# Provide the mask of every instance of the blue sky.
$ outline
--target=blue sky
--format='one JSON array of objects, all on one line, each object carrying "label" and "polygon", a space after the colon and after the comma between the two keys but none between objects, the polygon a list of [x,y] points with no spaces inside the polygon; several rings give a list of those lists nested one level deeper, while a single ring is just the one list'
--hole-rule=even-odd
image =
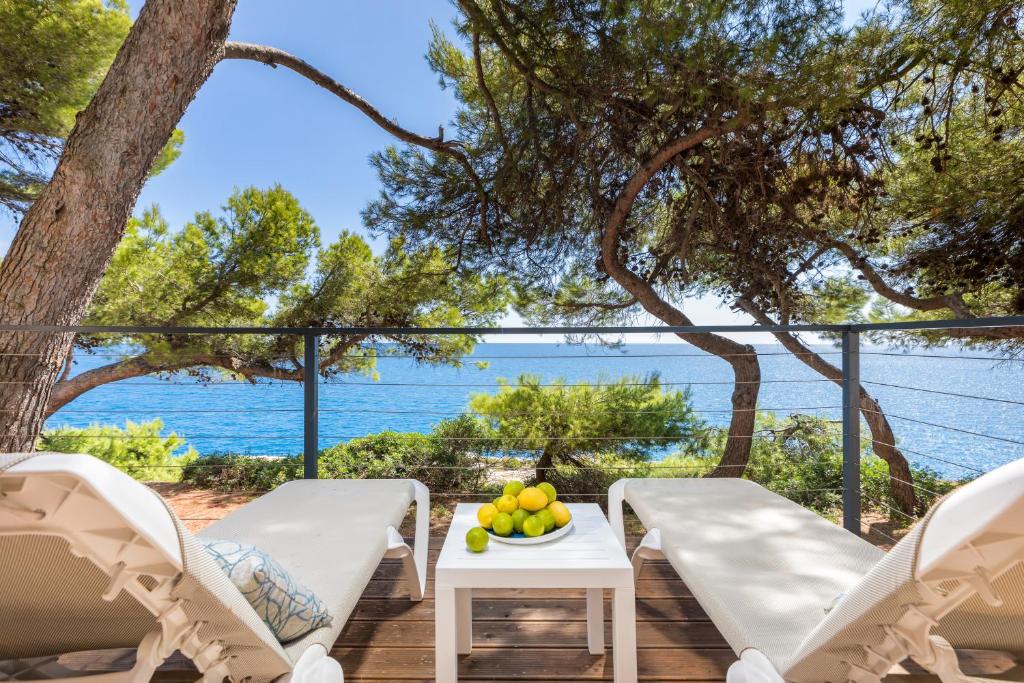
[{"label": "blue sky", "polygon": [[[227,61],[219,64],[179,124],[187,136],[182,155],[165,173],[146,184],[135,210],[156,203],[173,226],[181,226],[198,211],[218,208],[235,188],[253,185],[264,187],[278,182],[294,193],[316,219],[327,242],[344,229],[362,231],[360,210],[378,194],[378,182],[367,161],[371,153],[393,143],[393,139],[352,108],[286,69],[272,69],[252,62]],[[455,103],[450,91],[442,90],[424,58],[432,21],[450,32],[454,9],[450,0],[311,0],[283,3],[278,0],[241,0],[232,26],[231,39],[272,45],[296,54],[341,81],[409,129],[431,135],[454,115]],[[696,323],[749,322],[709,299],[687,306]],[[6,252],[17,226],[5,215],[0,218],[0,253]],[[846,0],[846,11],[850,20],[874,4],[873,0]],[[142,6],[141,0],[128,0],[134,14]]]}]

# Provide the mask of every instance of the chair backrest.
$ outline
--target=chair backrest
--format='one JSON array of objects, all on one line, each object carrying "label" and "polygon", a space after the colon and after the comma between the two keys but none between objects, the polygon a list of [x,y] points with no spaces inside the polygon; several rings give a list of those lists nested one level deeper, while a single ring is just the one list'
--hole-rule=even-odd
[{"label": "chair backrest", "polygon": [[926,661],[934,654],[932,637],[939,636],[956,648],[1024,651],[1024,458],[986,474],[942,499],[856,586],[844,596],[805,639],[785,668],[784,677],[790,681],[874,681],[907,656]]},{"label": "chair backrest", "polygon": [[202,670],[220,666],[236,680],[252,675],[254,681],[268,681],[290,671],[292,664],[276,639],[222,570],[155,492],[105,463],[87,455],[42,453],[0,455],[0,659],[42,656],[92,649],[135,647],[150,633],[161,632],[163,658],[178,648]]}]

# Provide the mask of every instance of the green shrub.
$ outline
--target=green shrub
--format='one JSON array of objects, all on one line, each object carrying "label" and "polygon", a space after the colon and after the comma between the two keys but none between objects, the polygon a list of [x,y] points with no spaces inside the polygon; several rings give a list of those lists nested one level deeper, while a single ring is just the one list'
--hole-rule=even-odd
[{"label": "green shrub", "polygon": [[43,451],[89,454],[111,464],[137,479],[145,481],[177,481],[182,478],[183,466],[187,466],[198,458],[195,450],[189,447],[180,452],[185,444],[185,440],[173,433],[165,435],[161,433],[164,426],[161,420],[157,419],[149,422],[139,423],[127,421],[124,427],[94,424],[84,428],[64,427],[46,431],[42,434],[37,449]]},{"label": "green shrub", "polygon": [[303,474],[302,456],[266,457],[238,454],[213,454],[201,457],[188,464],[183,470],[182,481],[201,488],[229,491],[245,490],[258,491],[269,491],[290,480],[302,478]]},{"label": "green shrub", "polygon": [[419,480],[436,494],[478,491],[485,489],[485,469],[478,454],[487,434],[479,421],[468,415],[439,423],[430,434],[406,432],[383,432],[336,445],[321,452],[319,464],[320,476],[326,478],[410,478]]}]

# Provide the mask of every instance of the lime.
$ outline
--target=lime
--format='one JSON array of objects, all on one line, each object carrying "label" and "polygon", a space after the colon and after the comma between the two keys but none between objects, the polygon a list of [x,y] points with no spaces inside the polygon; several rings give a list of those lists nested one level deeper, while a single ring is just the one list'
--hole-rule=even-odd
[{"label": "lime", "polygon": [[501,499],[501,497],[500,496],[494,499],[493,498],[492,504],[496,507],[498,507],[498,504]]},{"label": "lime", "polygon": [[541,536],[544,532],[544,521],[537,515],[531,515],[523,521],[523,532],[526,537],[534,537]]},{"label": "lime", "polygon": [[504,512],[500,512],[493,518],[492,525],[492,529],[495,534],[499,536],[506,537],[512,534],[514,526],[513,520],[510,514]]},{"label": "lime", "polygon": [[514,530],[517,533],[523,533],[523,526],[525,519],[531,516],[529,512],[524,509],[519,508],[511,514]]},{"label": "lime", "polygon": [[467,547],[470,551],[478,553],[484,551],[487,547],[489,540],[489,535],[485,529],[481,527],[473,527],[466,533],[466,543]]},{"label": "lime", "polygon": [[549,502],[544,492],[535,487],[528,487],[519,493],[517,498],[519,506],[531,512],[536,512],[546,507]]},{"label": "lime", "polygon": [[510,514],[518,509],[519,505],[516,497],[511,495],[503,495],[495,501],[495,505],[500,512]]},{"label": "lime", "polygon": [[568,524],[571,519],[571,515],[565,504],[560,501],[555,501],[550,503],[547,509],[553,517],[555,522],[555,526],[560,528]]},{"label": "lime", "polygon": [[543,482],[539,484],[535,487],[540,490],[546,495],[548,503],[554,502],[557,498],[557,493],[555,489],[551,483]]},{"label": "lime", "polygon": [[520,492],[522,492],[525,486],[521,481],[513,480],[504,485],[503,492],[505,495],[518,496]]},{"label": "lime", "polygon": [[496,506],[490,503],[485,503],[478,509],[477,518],[481,526],[485,529],[491,528],[493,517],[499,513]]},{"label": "lime", "polygon": [[555,519],[552,513],[547,509],[543,509],[538,511],[535,516],[541,519],[544,525],[544,533],[550,532],[555,526]]}]

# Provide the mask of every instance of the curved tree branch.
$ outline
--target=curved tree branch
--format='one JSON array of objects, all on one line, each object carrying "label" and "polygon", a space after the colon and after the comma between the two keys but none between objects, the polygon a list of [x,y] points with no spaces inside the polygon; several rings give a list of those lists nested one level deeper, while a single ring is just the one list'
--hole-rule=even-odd
[{"label": "curved tree branch", "polygon": [[[688,326],[693,324],[689,317],[662,297],[651,283],[637,275],[621,262],[618,252],[620,235],[636,198],[650,179],[677,156],[730,129],[740,121],[734,120],[723,124],[705,127],[689,135],[678,138],[664,145],[630,177],[609,210],[601,240],[602,262],[606,272],[650,313],[669,325]],[[726,360],[733,368],[735,379],[732,401],[733,408],[725,449],[719,464],[710,476],[742,476],[750,456],[760,381],[760,370],[755,348],[721,336],[707,333],[684,333],[677,336],[700,349]]]},{"label": "curved tree branch", "polygon": [[474,31],[472,36],[473,56],[477,82],[488,108],[495,128],[495,132],[504,151],[508,152],[508,145],[500,115],[496,102],[491,91],[487,85],[483,68],[480,44],[480,34]]},{"label": "curved tree branch", "polygon": [[226,42],[223,59],[234,59],[256,61],[272,67],[283,66],[306,78],[359,110],[380,127],[400,140],[447,156],[459,163],[470,178],[477,192],[480,218],[480,235],[485,243],[490,244],[488,221],[488,197],[482,181],[474,169],[460,142],[456,140],[444,141],[442,127],[437,137],[426,137],[410,131],[388,117],[366,100],[349,88],[300,58],[274,47],[240,42]]}]

